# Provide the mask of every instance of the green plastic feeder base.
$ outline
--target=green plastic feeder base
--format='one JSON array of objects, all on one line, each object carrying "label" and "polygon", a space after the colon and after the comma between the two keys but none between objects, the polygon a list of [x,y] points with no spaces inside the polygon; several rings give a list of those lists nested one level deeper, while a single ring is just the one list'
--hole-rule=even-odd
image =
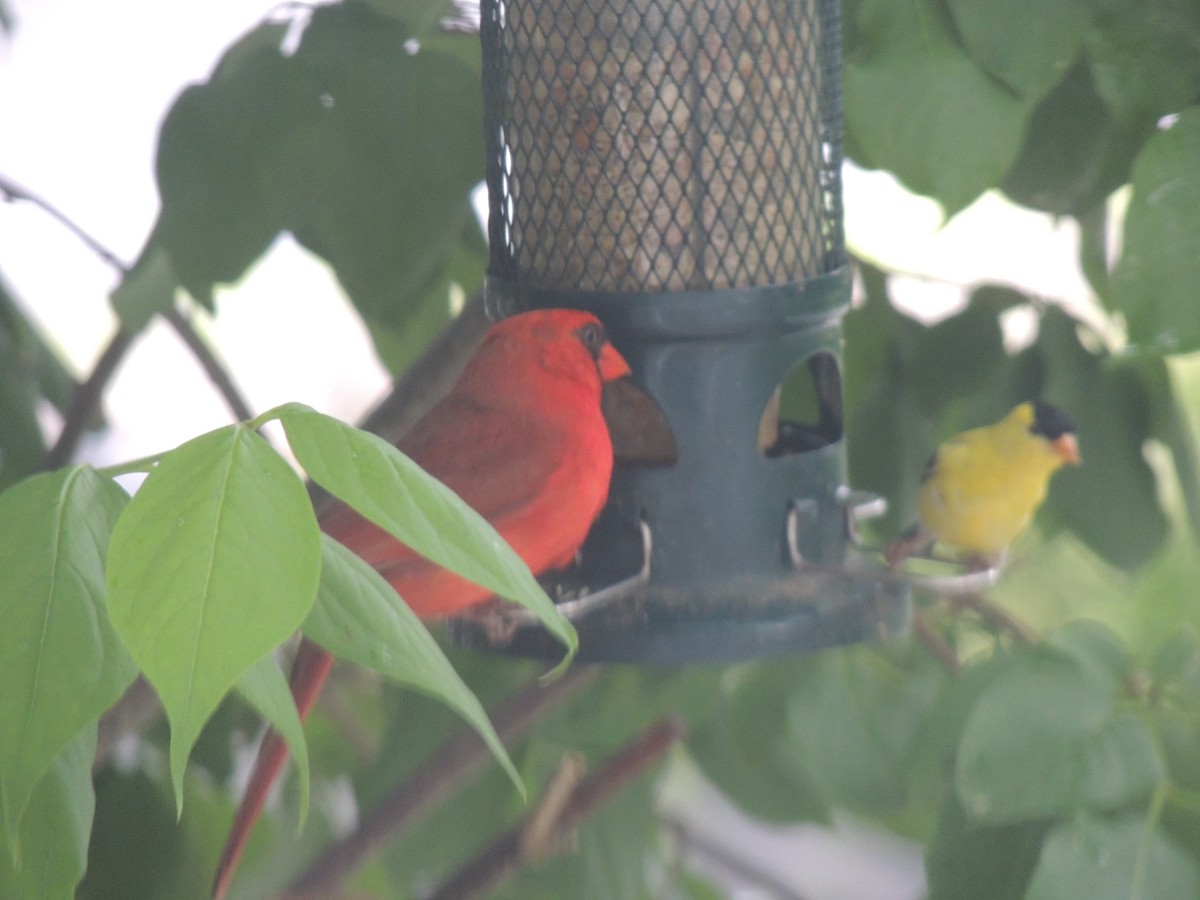
[{"label": "green plastic feeder base", "polygon": [[[625,582],[625,590],[577,618],[581,660],[660,663],[732,660],[817,649],[874,638],[904,628],[908,613],[908,586],[853,553],[850,492],[846,489],[840,382],[840,322],[849,301],[848,273],[843,270],[807,282],[759,289],[622,295],[531,290],[490,278],[487,299],[492,314],[507,315],[530,308],[569,307],[593,311],[605,324],[614,345],[630,363],[634,380],[658,402],[675,435],[679,457],[674,465],[649,467],[621,465],[615,468],[608,505],[581,552],[579,565],[549,583],[551,597],[576,598]],[[779,422],[777,445],[763,448],[761,426],[774,394],[798,365],[813,372],[820,415],[805,423]],[[503,647],[493,647],[485,629],[466,621],[454,623],[453,634],[464,644],[523,655],[558,657],[562,647],[536,626],[520,627]]]}]

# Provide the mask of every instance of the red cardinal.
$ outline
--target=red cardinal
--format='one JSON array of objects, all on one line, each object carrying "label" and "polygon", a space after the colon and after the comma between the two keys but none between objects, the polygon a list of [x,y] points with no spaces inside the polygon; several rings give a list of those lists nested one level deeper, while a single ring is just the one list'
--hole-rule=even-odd
[{"label": "red cardinal", "polygon": [[[613,464],[613,446],[601,409],[602,384],[631,374],[626,361],[608,342],[603,326],[593,315],[573,310],[541,310],[517,315],[493,326],[454,387],[397,446],[492,523],[535,574],[569,565],[606,500]],[[489,591],[426,560],[344,505],[334,506],[321,518],[322,529],[379,570],[418,615],[427,621],[454,615],[491,599]],[[273,730],[266,735],[221,859],[213,895],[223,899],[254,822],[288,754],[285,742]],[[333,663],[332,655],[305,638],[292,667],[291,688],[301,717],[306,717]]]}]

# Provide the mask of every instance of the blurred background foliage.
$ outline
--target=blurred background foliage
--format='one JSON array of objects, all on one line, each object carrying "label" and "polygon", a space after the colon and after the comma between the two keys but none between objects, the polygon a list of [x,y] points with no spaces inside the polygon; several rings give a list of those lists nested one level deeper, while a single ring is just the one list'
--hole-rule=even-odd
[{"label": "blurred background foliage", "polygon": [[[993,599],[1034,625],[1042,639],[1027,645],[993,633],[976,620],[930,606],[936,628],[967,664],[957,677],[909,639],[729,667],[609,668],[578,698],[543,720],[513,754],[531,786],[542,784],[567,748],[601,759],[659,713],[681,711],[691,726],[686,755],[742,809],[768,822],[828,821],[841,810],[922,842],[932,898],[1200,897],[1200,463],[1197,456],[1200,232],[1200,3],[1183,0],[845,0],[845,150],[860,167],[885,170],[952,216],[986,192],[1079,223],[1080,256],[1096,305],[1086,312],[997,283],[964,284],[962,305],[937,321],[914,319],[891,303],[893,272],[859,260],[855,307],[845,320],[847,443],[851,483],[889,498],[881,538],[911,521],[918,478],[936,442],[961,429],[996,419],[1022,398],[1045,397],[1076,417],[1085,465],[1056,477],[1050,499]],[[483,169],[478,38],[443,24],[448,8],[423,0],[346,0],[269,19],[230,46],[206,82],[186,87],[165,116],[156,163],[163,208],[138,262],[111,299],[131,332],[175,300],[177,287],[211,310],[215,286],[239,279],[285,230],[331,265],[392,372],[402,371],[480,285],[487,256],[470,201]],[[190,771],[185,818],[176,825],[164,768],[166,727],[154,726],[132,750],[96,773],[97,810],[80,897],[203,897],[232,807],[232,748],[246,745],[259,727],[252,712],[229,704],[207,727]],[[458,723],[437,704],[346,669],[309,724],[317,803],[297,845],[294,789],[262,826],[237,882],[238,896],[257,897],[285,884],[339,827],[334,797],[349,784],[364,808],[441,744]],[[680,868],[680,846],[653,816],[657,795],[647,781],[581,828],[578,850],[522,872],[500,892],[503,897],[712,897],[714,887]],[[387,846],[353,882],[360,896],[417,897],[521,812],[520,800],[495,766],[402,841]],[[6,290],[0,292],[0,486],[36,470],[47,447],[35,412],[44,401],[65,409],[72,377]],[[539,670],[531,664],[450,652],[484,702],[502,697]],[[20,879],[0,862],[0,884],[20,897]],[[1013,310],[1033,326],[1013,336]]]}]

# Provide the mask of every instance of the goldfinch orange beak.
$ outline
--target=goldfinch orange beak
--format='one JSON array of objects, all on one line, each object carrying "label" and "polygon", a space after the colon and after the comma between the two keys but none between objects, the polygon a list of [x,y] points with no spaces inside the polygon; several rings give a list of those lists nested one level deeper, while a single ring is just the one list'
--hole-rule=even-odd
[{"label": "goldfinch orange beak", "polygon": [[1061,457],[1066,463],[1073,465],[1079,465],[1081,461],[1076,438],[1073,434],[1065,433],[1050,443],[1055,453]]}]

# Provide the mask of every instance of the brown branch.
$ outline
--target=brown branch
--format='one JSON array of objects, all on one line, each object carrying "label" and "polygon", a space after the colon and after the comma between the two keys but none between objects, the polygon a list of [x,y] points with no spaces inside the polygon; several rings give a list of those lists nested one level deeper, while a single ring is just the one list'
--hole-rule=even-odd
[{"label": "brown branch", "polygon": [[480,343],[489,326],[489,321],[485,312],[482,292],[477,292],[468,300],[459,316],[449,323],[396,382],[388,396],[369,412],[359,427],[393,441],[397,440],[432,406],[447,393]]},{"label": "brown branch", "polygon": [[[671,747],[684,736],[686,730],[681,718],[668,717],[653,724],[602,764],[592,775],[579,782],[558,811],[557,819],[552,823],[538,821],[540,813],[536,809],[521,822],[501,835],[428,896],[426,900],[466,900],[486,894],[523,864],[537,860],[538,856],[529,852],[532,846],[540,853],[550,846],[563,846],[574,829],[623,788],[662,760]],[[543,832],[540,843],[527,842],[526,837],[535,828]]]},{"label": "brown branch", "polygon": [[[284,895],[293,899],[333,896],[338,884],[364,862],[375,849],[409,829],[435,808],[460,785],[483,770],[492,755],[474,730],[465,728],[439,749],[419,770],[385,796],[379,804],[362,819],[355,831],[341,841],[331,846],[295,880]],[[536,681],[499,704],[490,715],[501,741],[510,741],[531,727],[536,721],[594,679],[600,670],[596,666],[574,665],[560,678],[547,684]]]},{"label": "brown branch", "polygon": [[98,415],[103,394],[116,371],[133,342],[134,335],[124,328],[119,326],[87,379],[76,387],[65,417],[62,430],[43,462],[44,470],[53,470],[68,464],[74,456],[83,435]]}]

